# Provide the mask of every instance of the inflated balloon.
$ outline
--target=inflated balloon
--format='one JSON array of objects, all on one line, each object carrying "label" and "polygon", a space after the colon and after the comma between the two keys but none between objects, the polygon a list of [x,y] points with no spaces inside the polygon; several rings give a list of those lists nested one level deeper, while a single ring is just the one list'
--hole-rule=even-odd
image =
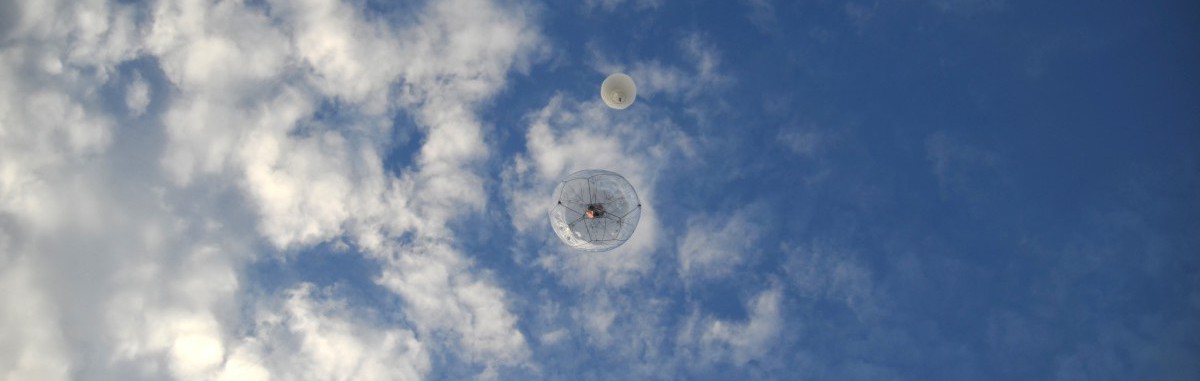
[{"label": "inflated balloon", "polygon": [[614,109],[625,109],[635,101],[637,92],[636,85],[631,77],[622,73],[616,73],[607,77],[603,82],[601,88],[601,97],[607,106]]},{"label": "inflated balloon", "polygon": [[631,237],[640,219],[641,205],[633,186],[622,176],[613,172],[602,170],[582,170],[569,175],[558,184],[554,194],[555,202],[549,213],[549,221],[556,234],[566,245],[579,250],[598,252],[611,250],[621,245]]}]

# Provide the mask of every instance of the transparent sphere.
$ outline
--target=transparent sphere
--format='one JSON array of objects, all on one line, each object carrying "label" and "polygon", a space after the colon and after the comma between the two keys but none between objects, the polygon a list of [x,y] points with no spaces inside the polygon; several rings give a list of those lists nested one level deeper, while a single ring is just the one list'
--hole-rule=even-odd
[{"label": "transparent sphere", "polygon": [[631,237],[640,219],[641,205],[633,186],[622,176],[609,170],[592,170],[578,171],[566,177],[557,185],[554,195],[555,203],[548,214],[551,226],[559,238],[567,245],[580,250],[596,252],[611,250],[621,245]]}]

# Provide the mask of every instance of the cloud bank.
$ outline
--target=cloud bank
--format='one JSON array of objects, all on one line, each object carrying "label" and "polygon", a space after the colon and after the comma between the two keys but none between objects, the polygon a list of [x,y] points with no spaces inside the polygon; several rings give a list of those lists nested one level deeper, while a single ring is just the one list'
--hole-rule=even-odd
[{"label": "cloud bank", "polygon": [[[457,249],[446,224],[486,203],[478,165],[490,155],[476,114],[482,102],[504,87],[509,72],[527,65],[540,39],[527,6],[470,0],[429,3],[408,14],[369,15],[349,2],[316,1],[259,3],[190,1],[132,4],[97,1],[5,5],[4,36],[0,68],[7,83],[0,92],[0,209],[4,324],[0,339],[0,373],[7,379],[418,379],[429,373],[432,353],[458,357],[487,376],[525,360],[529,352],[502,289],[471,271],[474,262]],[[385,265],[375,281],[403,304],[391,326],[354,317],[366,307],[349,304],[312,285],[298,285],[281,295],[249,295],[242,270],[248,263],[296,253],[334,239]],[[424,143],[400,169],[383,168],[396,129],[419,132]],[[411,125],[394,120],[397,113],[411,116]]]}]

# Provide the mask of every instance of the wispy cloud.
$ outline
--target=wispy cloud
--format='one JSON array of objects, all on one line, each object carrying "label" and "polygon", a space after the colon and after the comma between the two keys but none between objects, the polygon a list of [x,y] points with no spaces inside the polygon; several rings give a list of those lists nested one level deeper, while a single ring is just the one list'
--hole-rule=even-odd
[{"label": "wispy cloud", "polygon": [[845,13],[847,17],[861,34],[874,17],[878,9],[879,3],[873,3],[869,6],[852,2],[847,2],[845,5]]},{"label": "wispy cloud", "polygon": [[280,300],[263,301],[257,307],[252,335],[231,343],[229,356],[217,374],[217,380],[242,380],[297,379],[325,380],[336,379],[376,380],[418,380],[431,369],[430,354],[412,332],[406,329],[380,327],[380,322],[372,322],[353,315],[354,309],[311,284],[300,284],[286,292]]},{"label": "wispy cloud", "polygon": [[662,7],[666,0],[585,0],[584,5],[584,10],[588,12],[598,9],[608,12],[612,12],[616,10],[620,7],[631,7],[638,10],[656,9]]},{"label": "wispy cloud", "polygon": [[932,166],[932,171],[936,178],[943,198],[964,200],[972,204],[973,208],[983,204],[1000,190],[1010,187],[1011,180],[1005,172],[1005,159],[996,153],[956,138],[944,132],[937,132],[927,137],[925,141],[926,156]]},{"label": "wispy cloud", "polygon": [[753,206],[726,213],[712,211],[690,217],[687,222],[687,230],[678,243],[678,257],[681,276],[701,280],[725,277],[740,270],[740,265],[747,262],[748,258],[755,255],[763,229],[757,221],[761,219],[762,212]]},{"label": "wispy cloud", "polygon": [[626,72],[637,82],[639,97],[675,99],[692,99],[703,96],[712,96],[732,83],[733,78],[724,72],[722,53],[707,37],[700,33],[693,32],[687,34],[675,41],[675,47],[686,63],[669,63],[657,58],[624,61],[621,57],[593,49],[589,52],[593,59],[593,67],[601,73]]},{"label": "wispy cloud", "polygon": [[623,246],[603,256],[564,256],[557,254],[568,249],[552,243],[540,258],[544,266],[564,273],[572,282],[581,281],[592,286],[625,284],[634,275],[648,270],[650,252],[660,245],[660,223],[653,207],[657,196],[655,179],[672,163],[690,152],[691,140],[670,121],[634,107],[618,114],[605,109],[598,98],[582,102],[559,95],[539,112],[530,116],[530,126],[526,135],[527,153],[516,157],[505,173],[506,193],[514,226],[520,231],[539,235],[551,233],[547,230],[534,228],[543,226],[553,189],[545,184],[554,184],[563,176],[581,169],[600,168],[616,172],[627,178],[635,187],[644,206],[636,233]]},{"label": "wispy cloud", "polygon": [[750,301],[746,308],[750,312],[746,321],[731,321],[702,316],[695,312],[682,326],[678,336],[677,344],[680,351],[691,355],[698,365],[707,367],[718,363],[726,362],[741,366],[751,361],[762,361],[780,342],[779,333],[784,329],[785,319],[781,310],[782,292],[775,287],[761,292]]},{"label": "wispy cloud", "polygon": [[775,13],[774,5],[771,0],[742,0],[750,9],[746,17],[762,32],[767,33],[773,32],[777,26],[778,22]]},{"label": "wispy cloud", "polygon": [[857,314],[859,319],[872,319],[878,315],[881,308],[872,274],[866,267],[850,256],[827,244],[814,243],[807,246],[794,246],[786,243],[781,249],[788,255],[783,267],[785,272],[790,280],[796,294],[808,298],[828,300],[842,304]]},{"label": "wispy cloud", "polygon": [[1007,5],[1007,0],[930,0],[929,3],[935,8],[944,13],[955,14],[967,16],[979,13],[998,11],[1004,9]]},{"label": "wispy cloud", "polygon": [[794,154],[807,157],[812,157],[818,153],[826,141],[826,137],[815,129],[809,128],[804,129],[798,128],[786,128],[780,130],[777,136],[776,141],[788,149]]}]

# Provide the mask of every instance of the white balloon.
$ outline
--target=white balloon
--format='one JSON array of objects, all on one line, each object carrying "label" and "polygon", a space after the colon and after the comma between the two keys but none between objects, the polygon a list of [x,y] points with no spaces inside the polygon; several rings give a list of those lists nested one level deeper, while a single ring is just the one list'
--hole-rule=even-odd
[{"label": "white balloon", "polygon": [[637,92],[636,86],[632,78],[625,74],[621,73],[616,73],[607,77],[603,82],[601,88],[601,97],[607,106],[614,109],[625,109],[635,101]]}]

